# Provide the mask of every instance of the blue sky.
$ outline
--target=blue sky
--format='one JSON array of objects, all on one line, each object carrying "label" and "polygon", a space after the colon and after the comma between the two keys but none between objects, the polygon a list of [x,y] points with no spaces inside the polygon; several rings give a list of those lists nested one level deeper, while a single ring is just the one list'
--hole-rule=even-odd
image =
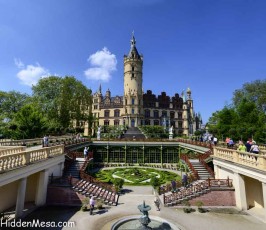
[{"label": "blue sky", "polygon": [[201,113],[205,124],[212,113],[223,108],[226,104],[230,104],[234,90],[242,88],[244,83],[266,78],[266,1],[262,0],[134,0],[0,0],[0,91],[7,91],[14,90],[31,94],[31,87],[39,78],[51,75],[63,76],[68,75],[74,76],[95,92],[101,82],[104,93],[109,87],[113,96],[123,94],[123,55],[129,53],[131,34],[134,29],[138,51],[144,56],[143,79],[143,85],[144,91],[151,89],[156,95],[163,91],[172,96],[189,87],[192,91],[194,102],[195,111]]}]

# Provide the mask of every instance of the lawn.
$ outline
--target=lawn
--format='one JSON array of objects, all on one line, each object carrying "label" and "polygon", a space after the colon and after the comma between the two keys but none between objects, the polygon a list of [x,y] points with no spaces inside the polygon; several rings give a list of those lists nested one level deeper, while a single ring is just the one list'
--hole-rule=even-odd
[{"label": "lawn", "polygon": [[133,168],[119,168],[108,170],[102,170],[92,175],[95,177],[99,180],[103,182],[111,182],[115,178],[122,178],[125,182],[126,185],[149,185],[150,183],[150,179],[153,177],[157,177],[159,181],[159,184],[164,184],[168,182],[170,182],[174,180],[176,181],[180,181],[181,179],[179,175],[175,173],[172,172],[153,169],[147,168],[139,168],[135,167]]}]

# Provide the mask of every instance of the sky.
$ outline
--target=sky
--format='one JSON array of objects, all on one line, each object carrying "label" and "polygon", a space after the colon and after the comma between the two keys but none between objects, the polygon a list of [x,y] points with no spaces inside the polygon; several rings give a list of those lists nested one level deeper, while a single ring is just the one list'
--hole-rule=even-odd
[{"label": "sky", "polygon": [[203,124],[207,122],[212,113],[230,104],[235,90],[242,88],[244,83],[266,79],[266,0],[260,0],[86,0],[0,0],[0,91],[16,91],[31,94],[31,86],[37,83],[40,78],[51,76],[74,76],[95,93],[101,83],[103,94],[109,87],[112,96],[123,95],[123,56],[129,52],[132,33],[134,31],[137,50],[144,56],[143,71],[143,91],[152,90],[157,96],[163,91],[172,97],[176,93],[180,94],[189,87],[191,89],[195,112],[200,113],[203,119]]}]

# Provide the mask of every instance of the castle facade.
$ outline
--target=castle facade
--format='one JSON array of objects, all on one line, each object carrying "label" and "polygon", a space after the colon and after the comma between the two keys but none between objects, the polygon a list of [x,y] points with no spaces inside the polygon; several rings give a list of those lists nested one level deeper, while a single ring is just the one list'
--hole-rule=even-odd
[{"label": "castle facade", "polygon": [[130,51],[129,51],[128,55],[124,55],[124,92],[123,96],[111,96],[111,92],[109,88],[103,96],[101,86],[93,96],[92,112],[95,118],[97,118],[97,124],[94,126],[117,126],[138,127],[142,125],[160,125],[166,128],[172,127],[176,135],[191,135],[198,129],[199,129],[202,122],[200,116],[195,114],[194,111],[193,101],[191,96],[192,92],[189,88],[180,95],[177,93],[171,97],[164,92],[157,96],[153,94],[151,90],[147,90],[144,94],[142,85],[143,79],[143,56],[140,55],[136,47],[136,41],[134,35],[132,35]]}]

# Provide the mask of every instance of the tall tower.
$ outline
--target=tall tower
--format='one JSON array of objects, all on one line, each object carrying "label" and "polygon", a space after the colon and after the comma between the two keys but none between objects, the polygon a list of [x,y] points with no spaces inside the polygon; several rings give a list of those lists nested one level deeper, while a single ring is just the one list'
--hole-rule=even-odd
[{"label": "tall tower", "polygon": [[128,55],[124,55],[124,104],[125,112],[124,117],[126,124],[130,127],[136,127],[140,125],[142,117],[143,109],[143,102],[142,79],[143,56],[138,53],[136,46],[136,41],[133,33],[132,32],[131,46],[130,51]]}]

